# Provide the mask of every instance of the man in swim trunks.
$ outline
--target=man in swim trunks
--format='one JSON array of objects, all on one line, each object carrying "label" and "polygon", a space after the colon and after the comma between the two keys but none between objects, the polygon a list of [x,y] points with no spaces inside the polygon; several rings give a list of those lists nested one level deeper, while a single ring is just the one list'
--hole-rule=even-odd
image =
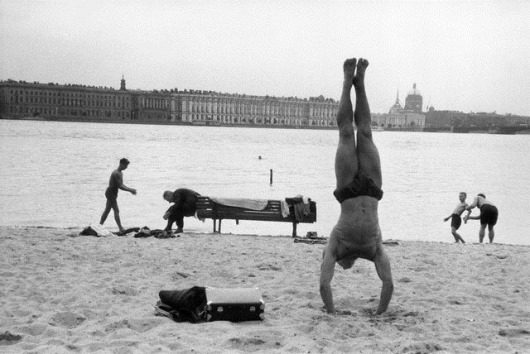
[{"label": "man in swim trunks", "polygon": [[[494,227],[496,225],[498,218],[498,210],[496,206],[490,201],[486,199],[486,197],[483,193],[479,193],[472,203],[466,209],[468,212],[464,219],[464,221],[466,224],[468,219],[476,220],[480,220],[479,241],[482,244],[485,234],[486,225],[488,228],[488,232],[489,242],[492,243],[495,236]],[[480,210],[480,216],[470,216],[471,210],[477,206]]]},{"label": "man in swim trunks", "polygon": [[165,231],[171,231],[172,224],[176,221],[177,227],[176,233],[183,233],[184,217],[194,216],[196,212],[196,208],[197,198],[200,194],[190,189],[183,188],[173,191],[175,192],[167,191],[163,192],[163,198],[170,203],[175,203],[165,212],[164,219],[168,221]]},{"label": "man in swim trunks", "polygon": [[444,219],[444,223],[450,219],[451,219],[451,232],[455,239],[455,243],[461,242],[462,243],[466,243],[463,239],[457,232],[457,231],[461,225],[462,220],[460,215],[465,211],[468,206],[465,202],[467,195],[465,192],[460,192],[459,197],[459,202],[455,208],[452,214]]},{"label": "man in swim trunks", "polygon": [[[368,64],[368,60],[352,58],[344,62],[344,80],[337,118],[337,123],[339,130],[339,141],[335,159],[336,189],[334,194],[341,206],[340,217],[329,238],[323,257],[320,280],[320,292],[327,313],[335,313],[331,285],[336,262],[345,269],[351,268],[357,258],[362,258],[374,262],[378,276],[383,281],[380,299],[376,314],[385,312],[392,297],[393,287],[390,263],[382,245],[382,238],[378,220],[378,203],[383,194],[381,189],[382,178],[379,154],[372,137],[370,112],[364,84],[364,75]],[[356,95],[356,105],[354,113],[350,96],[353,84]],[[357,129],[356,137],[353,124],[354,118]]]},{"label": "man in swim trunks", "polygon": [[123,175],[122,171],[128,168],[129,162],[130,161],[125,158],[120,159],[118,168],[112,172],[109,181],[109,185],[106,190],[105,195],[107,199],[105,209],[102,215],[100,220],[100,224],[103,225],[111,209],[112,209],[114,213],[114,217],[117,224],[121,233],[125,230],[122,226],[119,214],[119,210],[117,202],[118,190],[121,189],[129,192],[136,196],[136,189],[127,187],[123,183]]}]

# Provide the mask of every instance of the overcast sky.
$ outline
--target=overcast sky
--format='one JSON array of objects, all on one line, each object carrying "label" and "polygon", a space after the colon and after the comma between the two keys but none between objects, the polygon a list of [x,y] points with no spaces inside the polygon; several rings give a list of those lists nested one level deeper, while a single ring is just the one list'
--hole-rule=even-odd
[{"label": "overcast sky", "polygon": [[346,57],[364,57],[370,61],[366,84],[372,111],[378,113],[387,112],[394,102],[398,89],[401,103],[415,82],[424,99],[424,106],[431,105],[440,110],[510,113],[530,116],[530,1],[503,0],[493,1],[397,1],[235,0],[218,1],[208,0],[128,0],[52,1],[0,0],[0,79],[83,84],[118,88],[122,73],[131,89],[195,89],[256,95],[339,98],[342,78],[342,63]]}]

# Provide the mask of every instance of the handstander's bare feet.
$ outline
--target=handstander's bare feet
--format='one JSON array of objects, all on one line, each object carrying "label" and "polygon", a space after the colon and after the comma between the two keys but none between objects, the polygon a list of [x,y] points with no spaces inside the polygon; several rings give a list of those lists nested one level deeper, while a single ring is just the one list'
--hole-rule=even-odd
[{"label": "handstander's bare feet", "polygon": [[344,84],[347,85],[351,86],[353,83],[357,62],[356,58],[346,59],[343,65],[344,77]]},{"label": "handstander's bare feet", "polygon": [[357,68],[356,73],[352,80],[353,84],[356,88],[364,86],[364,79],[366,68],[367,68],[369,64],[368,60],[361,58],[360,58],[357,63],[356,70]]}]

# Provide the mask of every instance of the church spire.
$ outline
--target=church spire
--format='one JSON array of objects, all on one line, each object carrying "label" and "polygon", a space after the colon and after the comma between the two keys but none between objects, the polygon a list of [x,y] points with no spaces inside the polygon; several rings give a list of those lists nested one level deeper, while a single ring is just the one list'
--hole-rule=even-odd
[{"label": "church spire", "polygon": [[401,105],[399,101],[399,90],[398,88],[396,96],[396,100],[393,106],[390,108],[389,112],[390,114],[394,114],[398,113],[402,111],[402,109]]},{"label": "church spire", "polygon": [[124,78],[124,75],[122,74],[121,84],[120,85],[120,89],[121,91],[125,91],[126,89],[126,82]]}]

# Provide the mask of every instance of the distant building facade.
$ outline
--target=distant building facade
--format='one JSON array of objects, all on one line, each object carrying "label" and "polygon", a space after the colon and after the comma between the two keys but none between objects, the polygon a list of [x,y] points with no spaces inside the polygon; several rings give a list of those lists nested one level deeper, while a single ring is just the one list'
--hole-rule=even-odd
[{"label": "distant building facade", "polygon": [[[11,119],[20,118],[101,122],[131,122],[161,124],[216,125],[311,128],[335,128],[339,102],[322,96],[303,99],[292,97],[253,96],[241,94],[229,94],[209,91],[191,90],[158,90],[148,91],[127,89],[125,79],[122,75],[119,89],[78,85],[63,85],[52,83],[45,84],[10,80],[0,81],[0,118]],[[428,131],[452,131],[456,132],[504,130],[508,127],[526,129],[530,126],[530,117],[511,115],[501,115],[494,113],[466,113],[454,111],[436,111],[432,106],[422,113],[423,98],[414,83],[406,98],[404,107],[401,105],[398,92],[394,103],[386,114],[372,113],[372,124],[385,130]]]},{"label": "distant building facade", "polygon": [[76,85],[60,85],[51,83],[47,84],[20,82],[10,80],[0,82],[0,114],[2,118],[47,117],[82,120],[131,120],[132,100],[131,95],[125,91],[118,91],[107,88],[99,88]]},{"label": "distant building facade", "polygon": [[473,113],[474,112],[467,113],[456,111],[451,111],[447,110],[439,111],[435,110],[433,106],[426,113],[426,130],[433,131],[468,132],[512,132],[528,130],[530,126],[530,117],[526,116],[512,115],[501,115],[494,112],[490,113],[483,112]]},{"label": "distant building facade", "polygon": [[221,94],[216,92],[186,90],[171,94],[171,121],[195,124],[244,125],[264,125],[298,127],[331,127],[335,125],[335,119],[338,108],[338,102],[320,97],[307,100],[295,98],[281,98],[266,96],[252,96],[236,94]]},{"label": "distant building facade", "polygon": [[61,85],[52,83],[44,84],[9,80],[0,82],[0,118],[37,118],[61,120],[112,121],[122,121],[150,123],[177,123],[201,125],[244,125],[298,127],[335,127],[338,102],[321,96],[307,99],[217,93],[210,91],[186,90],[165,90],[157,91],[127,90],[125,80],[122,76],[119,90],[103,87],[92,87],[80,85]]}]

